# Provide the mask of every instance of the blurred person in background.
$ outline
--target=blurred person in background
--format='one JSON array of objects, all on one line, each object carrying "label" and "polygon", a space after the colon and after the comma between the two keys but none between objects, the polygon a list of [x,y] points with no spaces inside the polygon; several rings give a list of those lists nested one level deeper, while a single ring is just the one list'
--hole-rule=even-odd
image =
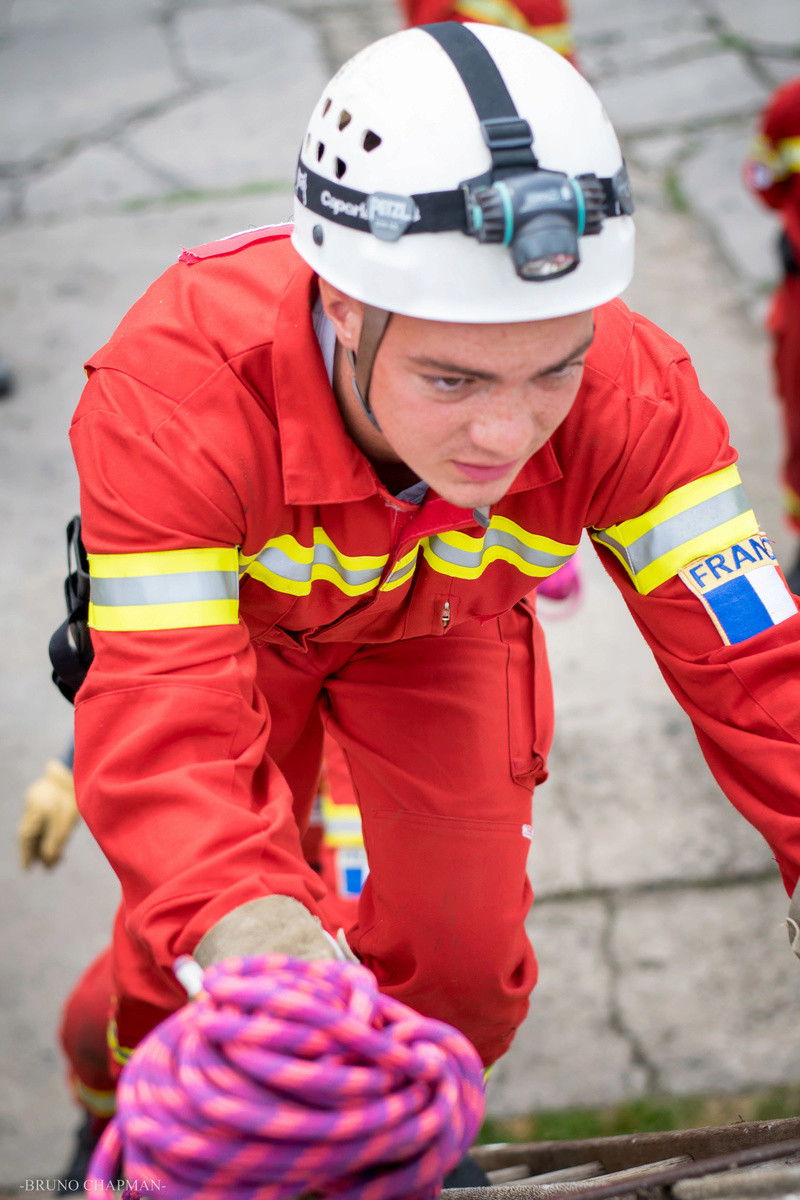
[{"label": "blurred person in background", "polygon": [[577,65],[577,61],[568,0],[400,0],[400,7],[408,25],[413,26],[450,20],[461,22],[482,22],[505,27],[537,38]]},{"label": "blurred person in background", "polygon": [[[777,241],[781,278],[772,298],[767,317],[767,328],[772,340],[775,389],[781,408],[784,437],[783,481],[785,513],[791,527],[800,537],[800,76],[776,88],[761,115],[758,133],[744,168],[745,180],[753,195],[779,217],[781,226]],[[800,594],[800,551],[798,547],[797,559],[787,573],[787,582],[795,594]]]}]

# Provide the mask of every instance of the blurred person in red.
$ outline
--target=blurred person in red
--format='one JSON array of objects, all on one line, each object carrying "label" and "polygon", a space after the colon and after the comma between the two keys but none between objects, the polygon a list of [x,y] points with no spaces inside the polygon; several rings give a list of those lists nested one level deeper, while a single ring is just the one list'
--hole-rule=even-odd
[{"label": "blurred person in red", "polygon": [[[785,511],[790,526],[800,536],[800,76],[775,89],[761,116],[758,133],[744,170],[746,184],[758,199],[780,215],[781,228],[778,240],[781,280],[772,298],[767,318],[767,328],[773,340],[773,364],[776,393],[781,404],[785,439],[783,474]],[[796,595],[800,590],[800,549],[796,561],[787,573],[787,583]]]},{"label": "blurred person in red", "polygon": [[568,0],[478,0],[401,0],[400,6],[408,25],[415,26],[448,20],[478,22],[502,26],[533,36],[561,54],[577,66]]}]

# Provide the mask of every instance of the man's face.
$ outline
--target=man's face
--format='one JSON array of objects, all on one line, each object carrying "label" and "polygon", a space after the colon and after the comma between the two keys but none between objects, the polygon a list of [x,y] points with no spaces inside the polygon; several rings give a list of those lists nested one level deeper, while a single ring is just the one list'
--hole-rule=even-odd
[{"label": "man's face", "polygon": [[394,315],[389,322],[374,363],[369,398],[385,444],[375,448],[378,460],[403,462],[448,502],[468,509],[493,504],[505,494],[525,462],[544,445],[565,418],[576,398],[582,377],[585,355],[593,335],[593,313],[589,311],[553,319],[498,325],[468,325],[430,321]]}]

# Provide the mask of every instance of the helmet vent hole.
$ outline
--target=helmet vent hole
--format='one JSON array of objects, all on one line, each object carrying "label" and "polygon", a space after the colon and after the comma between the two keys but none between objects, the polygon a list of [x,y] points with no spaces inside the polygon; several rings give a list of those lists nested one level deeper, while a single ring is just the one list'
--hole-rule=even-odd
[{"label": "helmet vent hole", "polygon": [[325,146],[323,142],[319,141],[317,144],[316,152],[316,156],[318,163],[322,158],[325,150]]},{"label": "helmet vent hole", "polygon": [[382,141],[381,137],[371,130],[366,130],[362,138],[362,147],[366,152],[370,152],[378,147]]},{"label": "helmet vent hole", "polygon": [[337,157],[335,161],[335,173],[337,178],[341,179],[344,175],[347,169],[346,164],[342,159]]},{"label": "helmet vent hole", "polygon": [[326,116],[331,107],[332,102],[330,98],[327,98],[323,107],[322,116]]},{"label": "helmet vent hole", "polygon": [[351,121],[351,115],[345,110],[341,110],[338,121],[338,128],[340,131],[345,129]]}]

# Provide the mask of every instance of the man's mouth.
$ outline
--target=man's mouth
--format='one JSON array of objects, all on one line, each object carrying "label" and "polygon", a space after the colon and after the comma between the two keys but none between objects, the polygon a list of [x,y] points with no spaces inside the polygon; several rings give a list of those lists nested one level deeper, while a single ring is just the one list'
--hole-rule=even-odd
[{"label": "man's mouth", "polygon": [[516,461],[497,464],[480,464],[453,460],[453,464],[459,472],[467,478],[476,482],[487,482],[496,480],[506,475],[515,469],[517,465]]}]

